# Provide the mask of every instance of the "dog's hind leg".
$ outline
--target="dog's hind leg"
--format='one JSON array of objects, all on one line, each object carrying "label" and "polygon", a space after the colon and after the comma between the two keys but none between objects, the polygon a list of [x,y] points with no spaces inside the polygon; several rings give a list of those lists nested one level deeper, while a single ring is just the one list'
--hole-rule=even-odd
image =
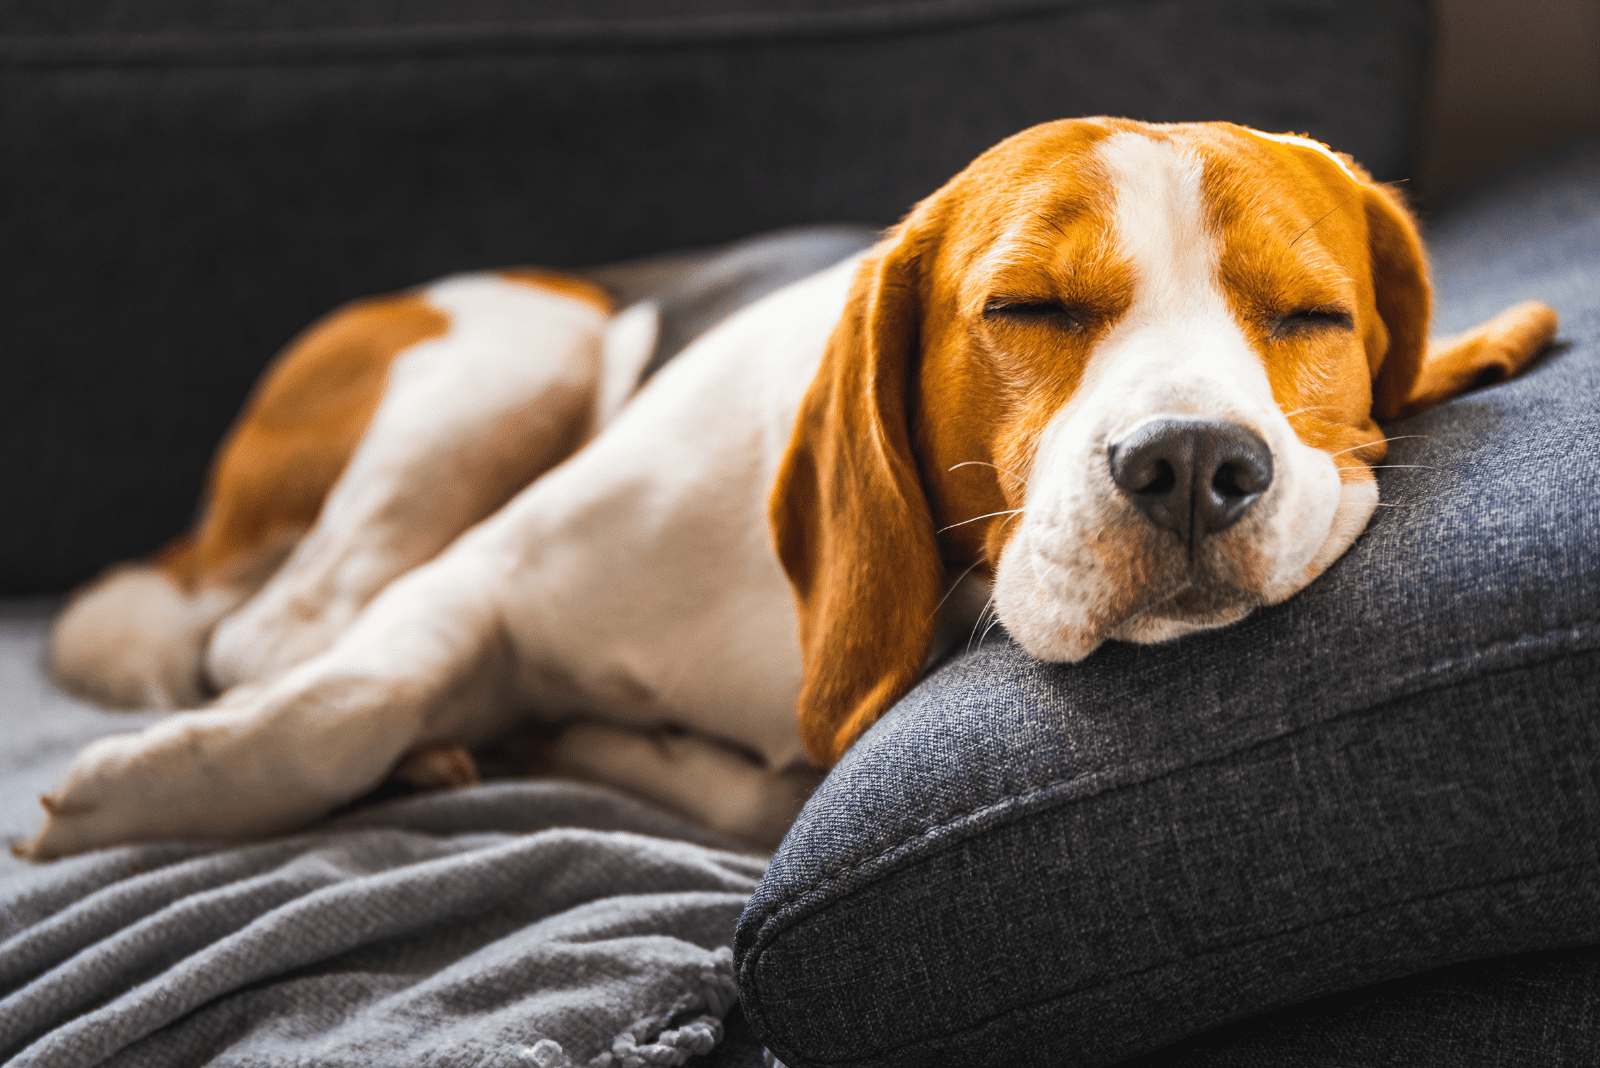
[{"label": "dog's hind leg", "polygon": [[744,843],[766,850],[775,848],[825,773],[805,763],[782,769],[767,768],[758,758],[704,737],[679,731],[640,731],[580,720],[567,726],[556,738],[550,757],[552,772],[616,787],[678,812]]},{"label": "dog's hind leg", "polygon": [[[323,649],[393,577],[423,562],[580,444],[596,422],[597,376],[612,365],[607,298],[587,282],[546,271],[456,277],[415,292],[356,302],[309,328],[271,366],[217,454],[198,526],[149,561],[115,567],[69,602],[52,639],[51,667],[63,687],[106,704],[129,707],[192,707],[215,688],[265,680]],[[622,354],[641,365],[645,354]]]},{"label": "dog's hind leg", "polygon": [[147,561],[116,566],[74,596],[55,625],[49,658],[56,681],[65,688],[105,704],[126,707],[193,707],[207,695],[203,657],[214,626],[259,591],[314,522],[326,496],[346,466],[383,395],[389,366],[397,354],[446,330],[447,317],[413,294],[360,301],[328,316],[295,340],[268,369],[219,449],[209,474],[198,525]]},{"label": "dog's hind leg", "polygon": [[598,292],[538,284],[540,276],[525,272],[512,278],[486,274],[455,277],[423,289],[417,296],[442,317],[441,332],[408,348],[389,367],[383,399],[307,536],[260,594],[218,626],[205,661],[209,675],[219,688],[268,680],[327,648],[389,581],[431,559],[468,527],[489,515],[522,487],[571,453],[591,433],[608,313]]}]

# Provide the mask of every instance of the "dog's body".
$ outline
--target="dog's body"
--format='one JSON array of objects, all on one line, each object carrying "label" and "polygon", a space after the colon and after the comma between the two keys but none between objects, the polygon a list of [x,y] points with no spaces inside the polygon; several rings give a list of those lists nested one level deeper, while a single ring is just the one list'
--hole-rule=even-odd
[{"label": "dog's body", "polygon": [[195,705],[213,684],[221,699],[140,734],[107,739],[81,753],[26,853],[37,859],[151,836],[247,836],[303,823],[398,773],[418,780],[464,778],[456,748],[482,742],[524,715],[575,720],[556,740],[553,767],[627,787],[748,839],[771,841],[794,815],[812,764],[828,765],[918,677],[946,633],[967,631],[991,589],[998,620],[1034,656],[1078,660],[1109,638],[1150,642],[1229,622],[1299,591],[1352,543],[1374,510],[1384,439],[1373,418],[1409,414],[1493,372],[1512,372],[1554,334],[1550,310],[1524,305],[1427,355],[1428,286],[1414,227],[1390,194],[1322,145],[1223,125],[1160,127],[1103,119],[1048,124],[1001,143],[919,207],[875,248],[756,303],[699,339],[628,400],[648,351],[649,322],[574,278],[534,272],[462,277],[341,313],[304,337],[275,367],[221,453],[201,526],[149,565],[112,573],[74,602],[58,628],[53,663],[67,684],[112,703]]}]

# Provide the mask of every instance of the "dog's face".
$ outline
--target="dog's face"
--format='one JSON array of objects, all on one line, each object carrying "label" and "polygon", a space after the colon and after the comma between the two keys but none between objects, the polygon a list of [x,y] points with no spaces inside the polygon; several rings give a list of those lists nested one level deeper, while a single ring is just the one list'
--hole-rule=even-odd
[{"label": "dog's face", "polygon": [[946,531],[941,554],[950,561],[983,560],[992,566],[997,616],[1030,654],[1045,660],[1079,660],[1109,638],[1152,643],[1228,622],[1300,590],[1352,542],[1377,503],[1370,465],[1383,455],[1382,435],[1372,417],[1372,369],[1385,358],[1390,332],[1377,305],[1367,203],[1374,187],[1354,167],[1313,143],[1273,139],[1231,126],[1160,128],[1079,123],[1010,144],[982,169],[1001,187],[991,198],[954,197],[925,284],[915,441],[937,528],[1000,511],[1011,513]]},{"label": "dog's face", "polygon": [[1426,334],[1428,291],[1419,243],[1406,213],[1352,163],[1312,142],[1221,125],[1155,127],[1115,120],[1083,120],[1039,126],[997,146],[909,215],[866,263],[808,402],[773,506],[780,551],[799,595],[807,673],[801,721],[814,748],[808,716],[830,720],[817,737],[846,746],[916,674],[946,568],[972,566],[992,579],[997,616],[1032,656],[1056,661],[1082,659],[1109,638],[1152,643],[1228,622],[1300,590],[1351,544],[1378,501],[1371,468],[1385,453],[1375,415],[1399,404],[1419,371]]}]

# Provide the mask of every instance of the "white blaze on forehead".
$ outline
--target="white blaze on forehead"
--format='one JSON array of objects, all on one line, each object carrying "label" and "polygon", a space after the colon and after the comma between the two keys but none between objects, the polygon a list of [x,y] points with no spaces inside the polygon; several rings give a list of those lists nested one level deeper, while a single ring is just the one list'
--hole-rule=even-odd
[{"label": "white blaze on forehead", "polygon": [[1351,181],[1360,183],[1361,179],[1354,173],[1343,159],[1323,143],[1307,138],[1289,134],[1271,134],[1251,128],[1243,127],[1245,131],[1259,138],[1281,144],[1305,148],[1318,152],[1339,168]]},{"label": "white blaze on forehead", "polygon": [[1199,311],[1194,305],[1212,295],[1215,261],[1214,244],[1206,227],[1199,161],[1179,152],[1173,145],[1126,132],[1105,140],[1099,153],[1115,191],[1115,215],[1118,237],[1137,273],[1133,327],[1157,308],[1169,314]]},{"label": "white blaze on forehead", "polygon": [[1139,380],[1152,385],[1156,376],[1209,377],[1270,396],[1263,365],[1249,347],[1218,283],[1218,247],[1208,219],[1201,161],[1177,145],[1131,132],[1109,137],[1101,146],[1099,158],[1115,192],[1114,220],[1118,242],[1133,270],[1133,301],[1125,317],[1102,342],[1090,363],[1088,379],[1131,372],[1131,363],[1149,365]]}]

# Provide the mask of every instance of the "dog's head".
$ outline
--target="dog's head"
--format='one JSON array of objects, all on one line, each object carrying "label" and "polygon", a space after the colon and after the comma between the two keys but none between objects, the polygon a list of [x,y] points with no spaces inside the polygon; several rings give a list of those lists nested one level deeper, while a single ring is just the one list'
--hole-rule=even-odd
[{"label": "dog's head", "polygon": [[1376,419],[1398,415],[1412,394],[1424,360],[1431,297],[1416,226],[1395,196],[1350,161],[1311,141],[1223,124],[1160,126],[1093,118],[1038,126],[997,145],[910,213],[865,259],[802,412],[771,503],[778,550],[797,593],[805,674],[800,703],[802,732],[813,757],[831,762],[914,681],[927,651],[947,569],[972,566],[992,581],[998,618],[1031,655],[1054,662],[1081,659],[1109,638],[1149,643],[1228,623],[1301,590],[1353,542],[1378,502],[1372,468],[1386,452]]}]

